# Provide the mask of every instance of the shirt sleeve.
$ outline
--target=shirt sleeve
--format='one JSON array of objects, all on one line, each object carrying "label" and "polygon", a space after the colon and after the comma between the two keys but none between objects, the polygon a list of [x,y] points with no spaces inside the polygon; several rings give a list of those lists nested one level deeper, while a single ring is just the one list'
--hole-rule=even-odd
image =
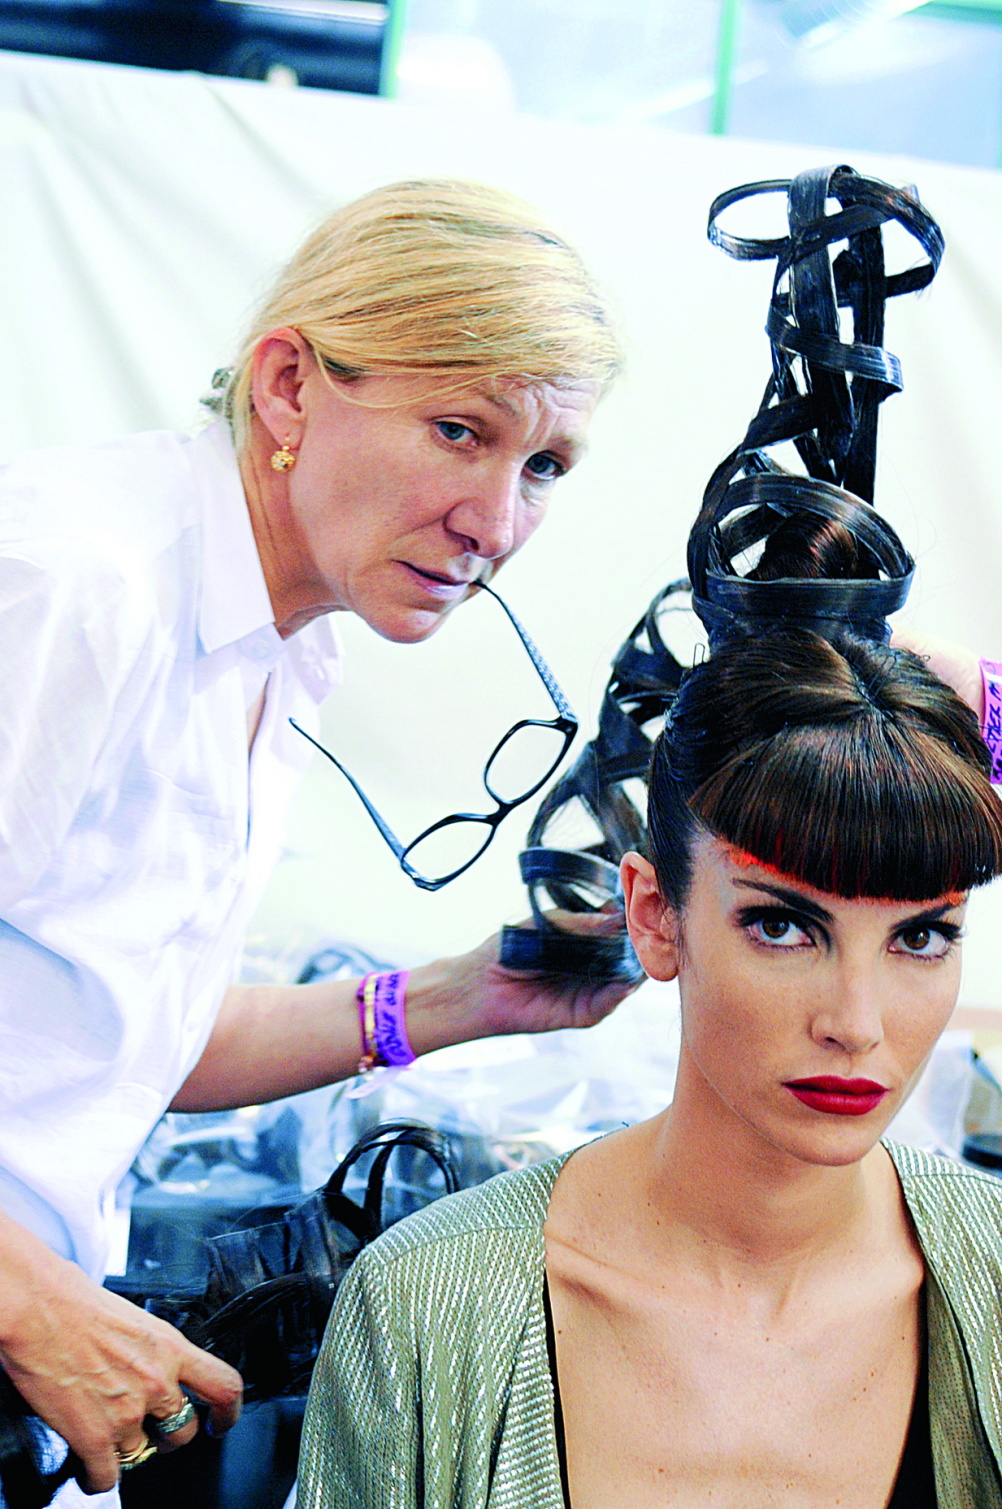
[{"label": "shirt sleeve", "polygon": [[57,539],[7,547],[0,555],[0,915],[29,892],[46,870],[87,796],[94,772],[116,727],[132,715],[139,685],[152,663],[154,628],[152,593],[138,572],[80,540]]},{"label": "shirt sleeve", "polygon": [[412,1311],[405,1292],[394,1294],[393,1263],[380,1262],[378,1254],[364,1253],[356,1260],[340,1288],[312,1381],[301,1449],[297,1503],[301,1509],[415,1509],[423,1499],[418,1486],[421,1437],[416,1376],[418,1352],[415,1342],[397,1334],[401,1319]]}]

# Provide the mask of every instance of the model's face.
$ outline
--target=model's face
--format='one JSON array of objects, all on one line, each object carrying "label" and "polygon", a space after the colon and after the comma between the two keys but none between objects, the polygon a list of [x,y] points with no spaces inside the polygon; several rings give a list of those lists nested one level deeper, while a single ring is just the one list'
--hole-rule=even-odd
[{"label": "model's face", "polygon": [[679,977],[683,1043],[679,1088],[719,1122],[807,1162],[836,1165],[853,1163],[870,1150],[917,1081],[927,1057],[955,1007],[960,981],[960,933],[966,898],[944,897],[921,903],[843,899],[826,894],[747,860],[718,838],[698,840],[690,899],[680,920],[662,913],[665,937],[662,954],[650,930],[654,915],[650,896],[630,885],[631,909],[647,906],[637,941],[642,963],[648,949],[654,975]]},{"label": "model's face", "polygon": [[499,382],[443,396],[441,378],[369,377],[348,385],[331,384],[316,367],[301,390],[304,421],[294,469],[288,473],[287,509],[272,571],[282,578],[270,588],[291,628],[320,611],[351,610],[387,639],[409,643],[426,638],[469,593],[471,581],[490,578],[541,524],[556,481],[579,459],[597,397],[597,387]]}]

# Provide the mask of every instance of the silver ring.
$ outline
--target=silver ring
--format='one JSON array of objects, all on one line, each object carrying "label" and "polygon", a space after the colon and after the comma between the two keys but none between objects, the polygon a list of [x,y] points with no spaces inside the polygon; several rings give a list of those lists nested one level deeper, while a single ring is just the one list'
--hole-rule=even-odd
[{"label": "silver ring", "polygon": [[196,1418],[196,1411],[191,1401],[186,1399],[180,1409],[174,1413],[162,1419],[154,1417],[153,1421],[156,1432],[161,1436],[169,1436],[183,1429]]}]

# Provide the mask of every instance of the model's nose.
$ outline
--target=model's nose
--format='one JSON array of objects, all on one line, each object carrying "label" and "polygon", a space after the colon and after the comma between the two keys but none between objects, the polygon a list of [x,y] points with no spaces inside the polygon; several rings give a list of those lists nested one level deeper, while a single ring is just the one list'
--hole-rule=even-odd
[{"label": "model's nose", "polygon": [[516,526],[520,497],[520,477],[506,467],[499,467],[479,476],[477,483],[450,512],[447,521],[451,531],[463,539],[465,549],[484,560],[495,560],[510,554],[516,543]]},{"label": "model's nose", "polygon": [[864,967],[846,967],[838,972],[828,991],[818,1003],[813,1022],[813,1035],[817,1041],[840,1047],[853,1056],[866,1053],[882,1041],[884,1035],[881,1000],[878,983]]}]

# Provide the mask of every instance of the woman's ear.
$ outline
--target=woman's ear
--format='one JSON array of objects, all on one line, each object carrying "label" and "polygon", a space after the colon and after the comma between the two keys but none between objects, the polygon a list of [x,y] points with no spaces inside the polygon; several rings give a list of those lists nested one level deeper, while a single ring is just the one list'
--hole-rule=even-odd
[{"label": "woman's ear", "polygon": [[653,865],[639,854],[631,851],[622,858],[620,870],[628,931],[639,960],[646,973],[652,978],[663,981],[673,980],[678,974],[680,941],[678,917],[660,895]]},{"label": "woman's ear", "polygon": [[311,350],[298,330],[283,327],[270,332],[259,341],[252,357],[252,396],[254,411],[276,444],[280,445],[289,440],[298,448],[304,417],[301,388],[316,363]]}]

